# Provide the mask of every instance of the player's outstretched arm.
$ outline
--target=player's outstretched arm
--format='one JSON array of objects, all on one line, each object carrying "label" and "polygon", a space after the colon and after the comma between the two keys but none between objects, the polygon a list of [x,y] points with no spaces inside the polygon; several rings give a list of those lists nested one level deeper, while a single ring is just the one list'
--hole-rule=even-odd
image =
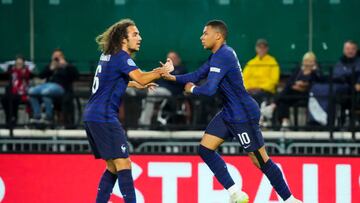
[{"label": "player's outstretched arm", "polygon": [[189,82],[195,83],[206,77],[209,71],[209,67],[210,68],[207,62],[200,67],[200,68],[194,72],[189,73],[181,75],[177,75],[175,76],[168,73],[165,73],[161,75],[165,80],[175,81],[180,83],[185,84]]},{"label": "player's outstretched arm", "polygon": [[162,73],[163,73],[167,70],[165,70],[161,68],[158,68],[148,72],[144,72],[139,69],[136,69],[130,72],[129,74],[130,78],[139,84],[143,86],[144,86],[151,82],[160,78]]},{"label": "player's outstretched arm", "polygon": [[224,69],[213,67],[212,67],[209,72],[208,77],[206,81],[203,85],[199,86],[197,86],[190,82],[185,85],[185,91],[186,93],[190,93],[196,95],[200,95],[211,96],[215,94],[217,92],[218,86],[220,82],[225,75],[227,71]]},{"label": "player's outstretched arm", "polygon": [[213,80],[207,80],[204,84],[200,86],[196,86],[195,84],[191,82],[187,83],[186,84],[184,88],[185,92],[191,94],[197,95],[212,96],[217,92],[218,87],[217,84],[219,83]]},{"label": "player's outstretched arm", "polygon": [[139,69],[136,69],[130,72],[129,75],[131,79],[132,79],[139,84],[143,86],[145,86],[149,83],[160,78],[162,74],[168,74],[168,73],[173,71],[174,69],[174,67],[172,61],[169,59],[166,60],[168,61],[164,64],[161,62],[160,61],[161,67],[156,68],[151,71],[147,72],[144,72]]}]

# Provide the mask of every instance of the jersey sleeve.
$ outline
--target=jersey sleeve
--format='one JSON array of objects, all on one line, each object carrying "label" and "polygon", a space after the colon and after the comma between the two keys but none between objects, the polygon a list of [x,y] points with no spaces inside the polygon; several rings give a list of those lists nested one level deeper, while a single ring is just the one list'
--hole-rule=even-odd
[{"label": "jersey sleeve", "polygon": [[213,95],[217,92],[218,86],[220,82],[225,76],[229,71],[229,70],[237,64],[232,59],[228,57],[221,56],[217,56],[212,59],[210,65],[209,73],[206,81],[203,85],[195,87],[193,90],[193,94],[198,95],[212,96]]},{"label": "jersey sleeve", "polygon": [[188,82],[196,83],[197,82],[206,77],[209,71],[210,65],[209,66],[209,61],[207,61],[197,70],[193,72],[181,75],[176,75],[176,81],[180,83],[184,84]]},{"label": "jersey sleeve", "polygon": [[121,60],[120,61],[120,71],[125,74],[127,75],[132,71],[138,69],[137,65],[135,63],[131,57],[125,57]]}]

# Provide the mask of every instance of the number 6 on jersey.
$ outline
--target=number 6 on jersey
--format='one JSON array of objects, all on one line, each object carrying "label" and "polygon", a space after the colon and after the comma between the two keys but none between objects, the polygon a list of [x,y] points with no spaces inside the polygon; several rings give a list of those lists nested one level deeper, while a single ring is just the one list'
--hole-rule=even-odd
[{"label": "number 6 on jersey", "polygon": [[101,73],[101,69],[102,69],[101,65],[98,65],[95,73],[92,87],[92,94],[95,94],[97,90],[99,87],[99,77],[97,77],[97,74]]}]

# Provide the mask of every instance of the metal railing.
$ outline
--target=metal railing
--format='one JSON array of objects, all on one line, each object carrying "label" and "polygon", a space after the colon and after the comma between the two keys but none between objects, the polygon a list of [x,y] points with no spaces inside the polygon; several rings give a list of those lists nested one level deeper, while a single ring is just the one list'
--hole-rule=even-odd
[{"label": "metal railing", "polygon": [[[90,153],[91,151],[89,144],[87,140],[44,140],[20,139],[22,140],[14,139],[8,139],[4,140],[0,140],[0,152],[3,153]],[[131,143],[128,143],[130,152],[134,152],[134,148]]]},{"label": "metal railing", "polygon": [[[64,154],[83,153],[90,153],[91,150],[87,140],[28,140],[6,139],[7,140],[0,139],[0,153],[53,153],[57,154],[60,153]],[[316,155],[320,156],[324,155],[339,156],[360,156],[360,143],[317,143],[297,142],[286,145],[275,142],[267,142],[266,145],[267,150],[270,155]],[[135,147],[130,141],[129,144],[129,152],[137,154],[180,154],[195,155],[198,151],[199,142],[185,142],[177,141],[165,142],[158,141],[160,142],[145,142]],[[224,143],[219,147],[218,152],[225,155],[245,155],[246,153],[238,143],[234,142]]]},{"label": "metal railing", "polygon": [[158,153],[181,154],[196,154],[198,150],[198,147],[199,143],[197,142],[146,142],[141,144],[136,148],[135,152],[138,153],[151,153],[149,154]]},{"label": "metal railing", "polygon": [[[174,154],[197,154],[198,150],[199,142],[144,142],[137,147],[135,151],[137,153],[143,153],[148,154],[146,153],[155,154],[161,153]],[[222,154],[237,155],[242,154],[246,154],[242,147],[236,142],[229,143],[224,143],[219,147],[218,151]],[[286,150],[276,143],[268,142],[266,144],[268,152],[271,154],[283,154]]]},{"label": "metal railing", "polygon": [[360,156],[360,143],[292,143],[287,147],[286,152],[288,154],[292,154],[311,155],[315,154],[326,155],[337,155],[356,156]]}]

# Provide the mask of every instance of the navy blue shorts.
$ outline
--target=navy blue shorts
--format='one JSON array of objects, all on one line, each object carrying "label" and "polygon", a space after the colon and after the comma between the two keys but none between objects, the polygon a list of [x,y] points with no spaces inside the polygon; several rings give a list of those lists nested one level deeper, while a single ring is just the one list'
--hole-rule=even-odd
[{"label": "navy blue shorts", "polygon": [[96,122],[86,122],[84,123],[87,136],[93,153],[96,159],[102,159],[107,160],[119,158],[129,158],[129,148],[127,143],[127,139],[124,130],[119,122],[104,123]]},{"label": "navy blue shorts", "polygon": [[232,123],[224,121],[222,117],[222,113],[220,112],[213,118],[206,128],[205,133],[213,135],[225,140],[228,138],[236,138],[246,152],[251,152],[255,151],[264,146],[264,140],[260,128],[259,123],[257,119],[251,120],[247,122],[241,123]]}]

